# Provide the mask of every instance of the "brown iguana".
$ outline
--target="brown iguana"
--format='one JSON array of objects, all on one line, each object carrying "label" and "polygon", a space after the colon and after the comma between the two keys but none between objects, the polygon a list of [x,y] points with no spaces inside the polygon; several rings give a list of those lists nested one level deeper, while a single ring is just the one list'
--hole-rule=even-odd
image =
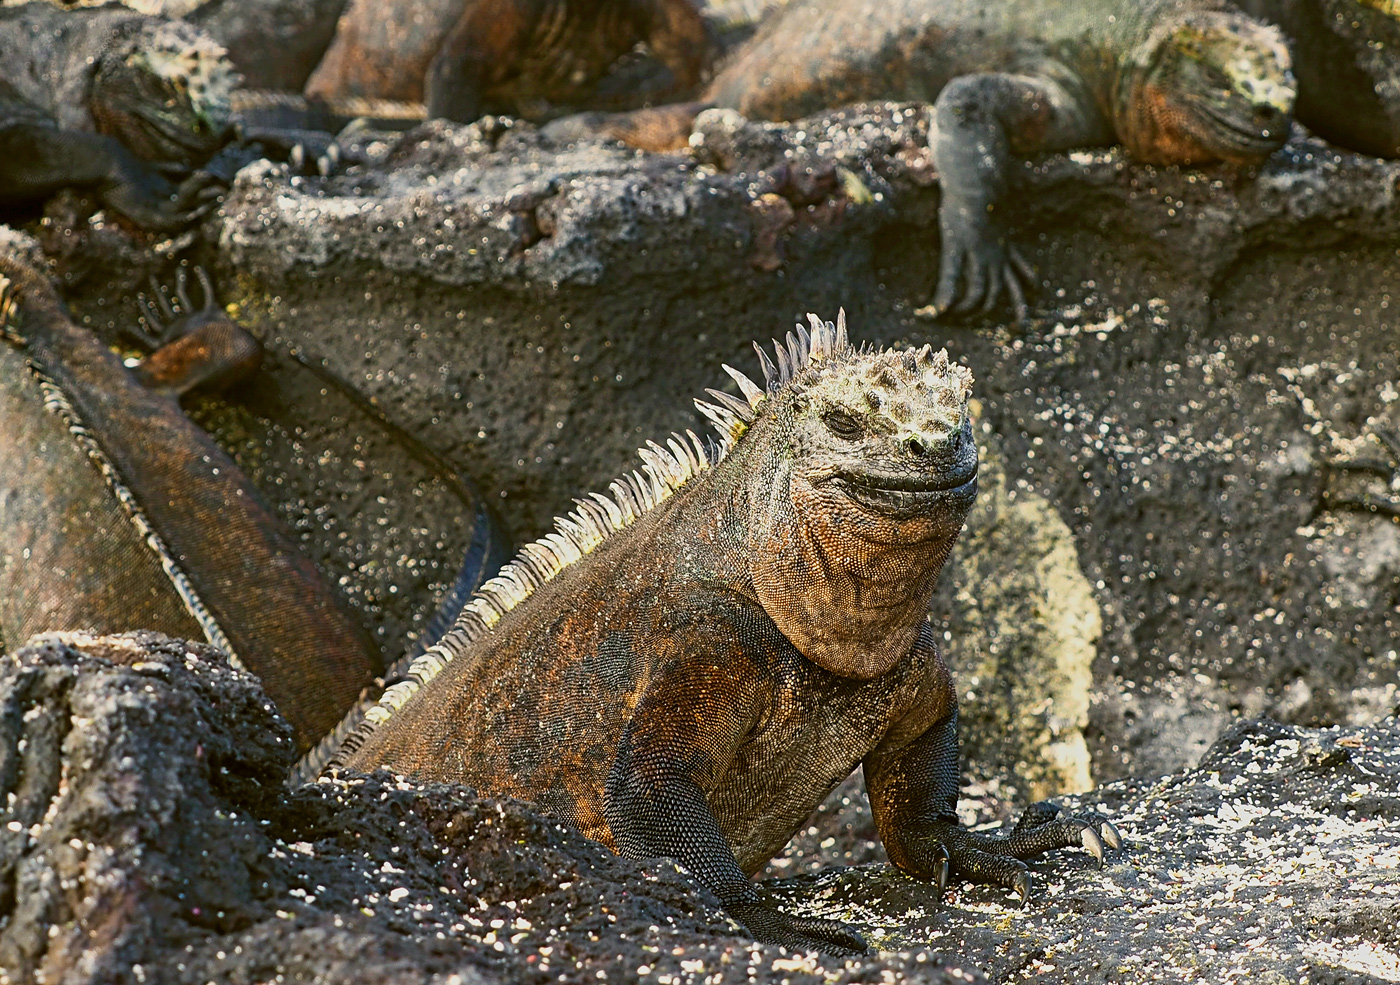
[{"label": "brown iguana", "polygon": [[336,37],[305,87],[307,97],[329,101],[353,96],[426,103],[430,115],[468,123],[485,113],[506,113],[532,119],[545,119],[599,100],[597,85],[620,58],[643,41],[672,72],[671,93],[691,91],[700,84],[714,52],[710,27],[690,0],[434,0],[428,3],[352,0],[338,25]]},{"label": "brown iguana", "polygon": [[0,8],[0,207],[41,200],[64,187],[91,187],[104,204],[144,228],[163,229],[181,227],[212,206],[208,200],[218,192],[212,175],[197,171],[229,138],[229,97],[236,79],[222,48],[187,23],[147,16],[115,3],[92,8],[64,9],[48,2]]},{"label": "brown iguana", "polygon": [[682,145],[696,113],[706,106],[730,107],[753,119],[794,120],[861,100],[913,100],[934,102],[930,142],[942,189],[940,270],[932,304],[923,314],[991,309],[1006,295],[1024,318],[1024,286],[1031,270],[1006,238],[1008,176],[1016,157],[1074,147],[1120,144],[1136,159],[1157,164],[1261,161],[1287,139],[1294,96],[1289,53],[1277,28],[1248,19],[1220,0],[794,0],[774,14],[717,74],[699,103],[675,107],[668,127],[650,110],[640,123],[625,118],[599,121],[592,128],[623,139],[640,132],[658,149]]},{"label": "brown iguana", "polygon": [[945,884],[949,871],[1029,892],[1025,859],[1050,849],[1081,845],[1100,857],[1120,836],[1102,816],[1057,817],[1056,808],[1038,804],[1007,838],[974,833],[962,828],[954,811],[959,779],[956,694],[925,613],[934,583],[975,497],[978,459],[967,406],[972,374],[932,348],[875,351],[849,346],[843,317],[834,325],[815,318],[776,347],[776,363],[760,350],[765,386],[726,366],[745,399],[710,390],[716,402],[696,401],[721,434],[721,444],[705,446],[692,432],[640,450],[646,466],[588,498],[479,591],[447,634],[416,661],[345,742],[332,764],[475,786],[480,792],[524,798],[627,857],[673,856],[684,864],[756,938],[785,946],[847,952],[864,948],[860,936],[840,922],[787,915],[748,880],[856,766],[863,765],[875,823],[893,864],[917,877]]},{"label": "brown iguana", "polygon": [[[232,323],[211,316],[171,343],[137,375],[125,367],[120,358],[69,319],[46,276],[13,255],[0,250],[0,302],[4,339],[21,347],[51,409],[59,413],[82,449],[97,465],[203,636],[258,676],[291,725],[301,751],[334,726],[373,678],[379,655],[363,630],[233,460],[183,413],[174,394],[209,381],[206,366],[211,353],[232,356],[231,364],[245,373],[254,353],[229,334]],[[110,508],[60,482],[55,503],[0,502],[6,550],[21,552],[19,571],[6,566],[6,630],[16,644],[37,630],[80,627],[53,621],[84,616],[67,603],[80,600],[91,570],[66,563],[76,547],[71,541],[96,518],[96,534],[113,530]],[[87,545],[106,565],[95,565],[97,577],[129,582],[132,621],[118,628],[150,628],[146,615],[169,619],[174,608],[152,584],[149,559],[128,534]],[[12,446],[23,430],[5,434],[7,482],[44,469],[45,456],[72,454],[57,441],[54,448]],[[25,592],[63,575],[84,579],[64,584],[70,599],[43,600]],[[4,387],[8,396],[21,382],[7,376]]]}]

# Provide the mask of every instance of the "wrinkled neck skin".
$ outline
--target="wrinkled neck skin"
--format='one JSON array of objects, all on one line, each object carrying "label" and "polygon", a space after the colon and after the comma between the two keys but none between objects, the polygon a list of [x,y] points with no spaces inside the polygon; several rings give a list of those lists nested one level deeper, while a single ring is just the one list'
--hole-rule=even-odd
[{"label": "wrinkled neck skin", "polygon": [[748,470],[749,543],[748,564],[754,594],[781,631],[805,657],[836,675],[867,681],[888,671],[910,652],[926,614],[937,577],[952,548],[972,503],[972,490],[955,501],[944,502],[930,515],[898,519],[867,512],[833,489],[809,481],[791,457],[779,454],[762,468]]},{"label": "wrinkled neck skin", "polygon": [[1157,77],[1162,59],[1168,56],[1173,34],[1181,26],[1182,18],[1163,15],[1146,30],[1142,39],[1120,62],[1114,88],[1112,114],[1114,128],[1125,149],[1134,159],[1157,164],[1190,163],[1181,159],[1167,160],[1166,148],[1170,141],[1161,124],[1163,114],[1153,111],[1175,95],[1163,91]]},{"label": "wrinkled neck skin", "polygon": [[1181,74],[1174,36],[1190,22],[1201,24],[1217,20],[1222,28],[1245,18],[1210,3],[1186,12],[1158,8],[1156,21],[1143,21],[1139,43],[1123,56],[1117,68],[1112,97],[1112,121],[1119,140],[1132,157],[1143,162],[1160,165],[1193,165],[1219,161],[1237,164],[1257,164],[1266,158],[1274,147],[1251,148],[1231,146],[1211,134],[1205,121],[1191,119],[1197,114],[1192,105],[1200,102],[1203,94],[1190,91],[1191,83]]}]

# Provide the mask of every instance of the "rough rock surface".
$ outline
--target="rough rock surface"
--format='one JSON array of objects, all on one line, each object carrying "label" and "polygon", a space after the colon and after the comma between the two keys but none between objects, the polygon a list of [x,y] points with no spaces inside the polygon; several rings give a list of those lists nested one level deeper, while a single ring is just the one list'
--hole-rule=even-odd
[{"label": "rough rock surface", "polygon": [[1100,871],[1078,856],[1037,862],[1038,890],[1021,910],[1001,890],[957,886],[945,897],[882,866],[839,864],[871,832],[858,821],[807,861],[825,863],[818,873],[772,884],[795,907],[854,920],[883,951],[843,962],[746,943],[703,890],[665,861],[627,862],[516,804],[483,800],[458,787],[417,787],[380,776],[340,778],[289,793],[279,787],[290,736],[253,679],[230,669],[216,650],[148,633],[114,637],[51,636],[0,660],[0,971],[3,982],[539,982],[912,982],[1393,981],[1400,972],[1400,823],[1400,724],[1312,731],[1265,722],[1241,723],[1215,744],[1200,767],[1155,780],[1112,783],[1081,799],[1113,814],[1129,844]]},{"label": "rough rock surface", "polygon": [[[716,383],[718,364],[749,365],[748,341],[774,336],[804,312],[847,309],[857,339],[946,343],[969,364],[1006,471],[1006,508],[1053,511],[1072,536],[1074,558],[1058,553],[1030,594],[1046,600],[1027,637],[1008,639],[1016,620],[999,623],[1003,654],[1045,652],[1033,635],[1059,626],[1064,698],[1040,709],[984,686],[966,706],[976,735],[1009,736],[1017,714],[1039,716],[1036,743],[970,749],[977,778],[1006,777],[1019,761],[1032,768],[1013,798],[1074,774],[1081,739],[1095,778],[1172,769],[1197,757],[1236,717],[1266,715],[1298,723],[1369,722],[1397,708],[1400,536],[1389,454],[1379,435],[1400,428],[1394,278],[1400,232],[1400,164],[1346,154],[1301,134],[1258,171],[1156,169],[1127,162],[1116,152],[1048,156],[1019,170],[1015,238],[1042,276],[1031,325],[927,323],[911,313],[928,298],[937,254],[937,180],[926,152],[926,110],[880,104],[793,124],[756,126],[722,110],[702,114],[690,153],[642,156],[610,143],[553,145],[532,128],[489,119],[465,128],[429,123],[397,143],[366,142],[367,162],[328,180],[297,178],[272,165],[245,169],[211,227],[223,271],[237,275],[239,308],[276,347],[292,348],[366,394],[393,420],[493,491],[516,537],[534,536],[581,491],[600,487],[626,467],[641,440],[699,423],[687,398]],[[979,631],[955,596],[994,598],[1003,572],[1038,567],[1022,537],[970,536],[960,570],[973,581],[946,581],[935,615],[948,626],[950,658],[966,689],[991,657],[965,649]],[[1084,647],[1093,648],[1089,694],[1080,686]],[[1083,608],[1082,585],[1092,591],[1098,618]],[[1002,684],[1017,672],[1007,663],[990,676]]]}]

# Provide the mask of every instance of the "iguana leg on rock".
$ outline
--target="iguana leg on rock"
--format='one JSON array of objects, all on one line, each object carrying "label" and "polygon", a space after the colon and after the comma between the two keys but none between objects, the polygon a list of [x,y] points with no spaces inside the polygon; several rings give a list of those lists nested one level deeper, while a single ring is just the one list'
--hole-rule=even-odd
[{"label": "iguana leg on rock", "polygon": [[1023,901],[1029,896],[1032,884],[1029,868],[1021,861],[1058,848],[1083,847],[1102,862],[1105,847],[1117,850],[1123,841],[1113,824],[1097,812],[1061,817],[1059,808],[1045,801],[1031,806],[1009,835],[992,835],[966,830],[956,816],[959,773],[956,708],[911,742],[888,741],[870,753],[864,761],[866,782],[875,823],[892,864],[914,876],[946,885],[950,871],[980,883],[990,883],[1015,889]]},{"label": "iguana leg on rock", "polygon": [[662,856],[676,858],[719,897],[726,910],[758,939],[799,950],[813,948],[842,955],[864,952],[865,941],[854,929],[836,920],[797,917],[783,911],[744,873],[705,793],[717,787],[743,743],[763,717],[768,700],[763,691],[771,683],[761,662],[746,659],[737,646],[709,658],[685,660],[715,648],[715,641],[742,637],[746,623],[762,617],[746,608],[718,607],[718,614],[676,612],[674,623],[682,628],[665,638],[652,637],[646,644],[669,655],[624,729],[606,787],[604,815],[620,854],[640,859]]},{"label": "iguana leg on rock", "polygon": [[938,282],[932,304],[917,310],[919,314],[934,316],[947,312],[992,311],[1005,294],[1009,297],[1019,320],[1028,316],[1023,282],[1032,280],[1031,268],[1008,241],[1003,214],[1010,211],[1006,193],[1008,171],[1014,158],[1033,153],[1109,143],[1115,138],[1110,120],[1095,110],[1083,94],[1072,94],[1046,75],[996,74],[962,76],[946,85],[936,101],[930,142],[942,192],[939,222],[941,239]]},{"label": "iguana leg on rock", "polygon": [[66,187],[91,187],[101,202],[145,229],[175,230],[193,223],[215,207],[214,199],[222,190],[211,175],[200,170],[178,183],[169,179],[152,163],[142,160],[115,139],[95,133],[60,129],[44,123],[22,123],[0,128],[0,205],[40,200]]}]

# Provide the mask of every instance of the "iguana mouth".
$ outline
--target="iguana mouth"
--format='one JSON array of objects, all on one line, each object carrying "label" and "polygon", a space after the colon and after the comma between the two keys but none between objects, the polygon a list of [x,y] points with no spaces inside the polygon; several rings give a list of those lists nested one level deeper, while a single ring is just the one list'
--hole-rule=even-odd
[{"label": "iguana mouth", "polygon": [[190,119],[142,105],[130,107],[130,112],[141,121],[152,135],[183,152],[197,154],[206,152],[219,143],[222,135],[211,127],[200,127]]},{"label": "iguana mouth", "polygon": [[1285,143],[1290,129],[1288,117],[1281,117],[1272,127],[1265,129],[1245,123],[1224,113],[1209,103],[1202,101],[1196,103],[1195,108],[1210,126],[1216,136],[1244,150],[1261,153],[1271,152]]},{"label": "iguana mouth", "polygon": [[925,512],[936,503],[975,492],[977,469],[974,461],[968,465],[933,475],[885,474],[835,472],[818,480],[818,484],[830,483],[840,489],[850,498],[863,506],[880,512],[907,515],[914,515]]}]

